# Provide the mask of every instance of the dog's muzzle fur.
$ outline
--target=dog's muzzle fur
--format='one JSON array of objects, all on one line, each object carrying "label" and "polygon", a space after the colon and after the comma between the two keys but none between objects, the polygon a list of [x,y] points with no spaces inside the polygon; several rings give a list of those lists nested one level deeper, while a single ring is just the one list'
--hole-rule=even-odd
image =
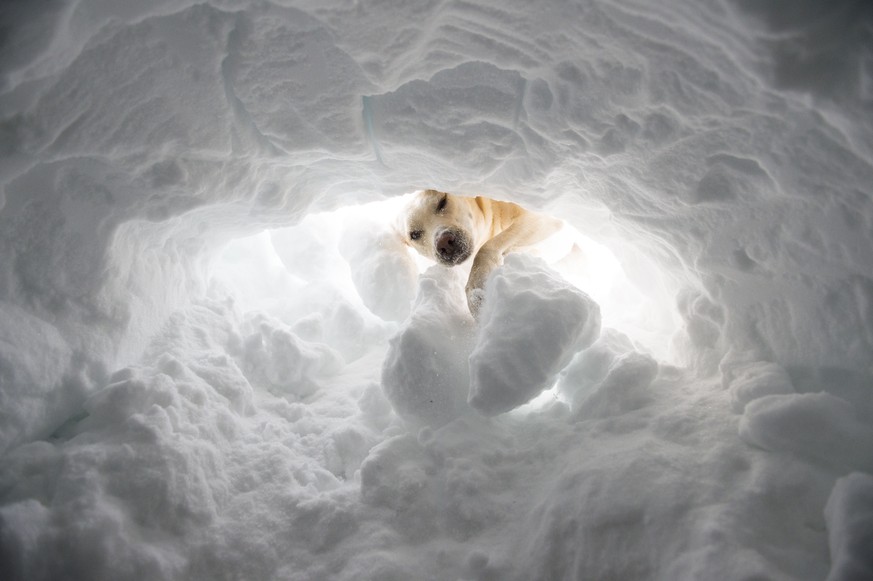
[{"label": "dog's muzzle fur", "polygon": [[446,266],[453,266],[464,262],[471,254],[471,246],[469,237],[464,231],[452,228],[448,228],[440,231],[435,234],[433,244],[434,254],[439,262]]}]

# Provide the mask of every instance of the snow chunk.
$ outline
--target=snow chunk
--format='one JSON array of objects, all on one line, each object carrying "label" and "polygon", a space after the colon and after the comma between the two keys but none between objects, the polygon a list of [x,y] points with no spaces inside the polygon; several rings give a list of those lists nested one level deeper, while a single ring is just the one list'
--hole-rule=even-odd
[{"label": "snow chunk", "polygon": [[749,444],[769,450],[791,452],[838,467],[859,467],[873,469],[873,428],[859,420],[852,405],[842,399],[826,393],[809,394],[771,395],[752,401],[747,405],[739,426],[739,434]]},{"label": "snow chunk", "polygon": [[329,444],[325,452],[327,468],[334,474],[346,479],[352,478],[355,472],[360,466],[373,444],[369,439],[365,430],[353,425],[344,425],[331,432]]},{"label": "snow chunk", "polygon": [[620,415],[643,407],[649,400],[648,389],[658,372],[658,363],[648,355],[636,352],[632,352],[622,356],[615,361],[594,393],[582,401],[576,410],[575,419],[603,418]]},{"label": "snow chunk", "polygon": [[570,402],[579,402],[590,394],[605,378],[616,359],[622,355],[634,350],[634,346],[627,336],[613,329],[605,328],[594,344],[577,354],[571,363],[562,373],[558,385],[559,390]]},{"label": "snow chunk", "polygon": [[371,450],[361,467],[361,492],[363,500],[367,503],[376,506],[385,506],[399,511],[413,509],[418,502],[419,497],[427,487],[430,480],[421,460],[423,450],[415,438],[409,435],[401,435],[385,441]]},{"label": "snow chunk", "polygon": [[363,420],[369,424],[379,429],[384,429],[390,421],[392,410],[390,403],[386,398],[378,383],[373,382],[367,385],[364,390],[357,403]]},{"label": "snow chunk", "polygon": [[826,581],[850,581],[866,579],[873,579],[873,552],[869,551],[873,543],[873,476],[856,472],[838,480],[833,489],[824,510],[825,518],[827,523],[832,566]]},{"label": "snow chunk", "polygon": [[263,386],[278,394],[287,394],[302,398],[310,395],[317,391],[323,378],[338,372],[343,363],[340,355],[326,345],[304,341],[298,337],[279,321],[260,314],[247,321],[247,326],[253,328],[247,335],[244,344],[245,371],[248,378],[255,383]]},{"label": "snow chunk", "polygon": [[409,315],[417,286],[418,269],[406,246],[398,234],[380,222],[373,220],[347,220],[344,234],[339,247],[341,253],[348,263],[352,279],[359,294],[366,307],[378,316],[386,320],[401,321]]},{"label": "snow chunk", "polygon": [[692,363],[697,367],[704,369],[714,367],[723,352],[720,347],[723,342],[723,328],[725,321],[724,309],[716,303],[705,293],[693,288],[686,288],[677,295],[677,308],[685,323],[684,333],[676,336],[674,340],[675,346],[678,350],[687,359],[686,363]]},{"label": "snow chunk", "polygon": [[591,344],[600,333],[600,308],[592,299],[562,278],[541,260],[522,254],[512,254],[507,257],[504,266],[496,270],[489,279],[477,337],[477,346],[469,358],[471,378],[469,404],[482,414],[490,416],[508,411],[526,403],[554,384],[558,374],[568,363],[575,353]]},{"label": "snow chunk", "polygon": [[760,361],[740,366],[732,371],[732,380],[730,384],[730,393],[733,412],[742,413],[748,403],[753,400],[769,395],[786,394],[795,393],[790,377],[784,368],[774,363]]},{"label": "snow chunk", "polygon": [[8,303],[0,302],[0,453],[30,438],[45,437],[76,409],[103,378],[103,369],[80,353],[73,351],[54,326]]},{"label": "snow chunk", "polygon": [[463,292],[463,283],[457,270],[434,266],[422,275],[418,294],[412,314],[405,327],[389,341],[389,349],[383,364],[382,382],[386,395],[399,415],[408,421],[436,426],[443,425],[467,410],[465,401],[469,384],[467,361],[472,345],[472,322]]}]

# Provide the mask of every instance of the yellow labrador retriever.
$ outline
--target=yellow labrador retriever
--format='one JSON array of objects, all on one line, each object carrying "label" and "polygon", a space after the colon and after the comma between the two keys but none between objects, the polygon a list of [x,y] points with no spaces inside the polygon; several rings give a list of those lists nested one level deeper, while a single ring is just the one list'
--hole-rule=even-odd
[{"label": "yellow labrador retriever", "polygon": [[483,197],[463,197],[433,190],[423,190],[415,193],[403,214],[404,236],[407,243],[424,256],[450,267],[461,264],[473,257],[472,267],[466,286],[468,305],[472,314],[477,316],[483,294],[482,290],[490,272],[502,263],[507,253],[542,241],[558,231],[563,225],[560,220],[529,211],[513,203],[494,200]]}]

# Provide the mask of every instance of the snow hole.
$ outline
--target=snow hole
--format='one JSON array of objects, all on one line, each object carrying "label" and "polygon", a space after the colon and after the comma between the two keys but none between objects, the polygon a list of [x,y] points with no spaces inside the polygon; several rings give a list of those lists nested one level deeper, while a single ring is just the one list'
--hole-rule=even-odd
[{"label": "snow hole", "polygon": [[[469,335],[454,358],[437,363],[451,384],[428,385],[424,397],[432,400],[434,391],[459,390],[455,404],[464,406],[469,378],[464,368],[474,347],[491,351],[502,369],[528,348],[522,341],[556,336],[553,328],[536,329],[535,323],[550,311],[562,318],[568,305],[539,297],[529,313],[519,313],[519,303],[504,298],[504,311],[495,318],[515,320],[514,327],[503,321],[492,320],[487,329],[477,330],[463,300],[463,285],[469,270],[469,263],[447,270],[406,247],[393,225],[409,196],[307,215],[299,224],[233,240],[215,257],[210,271],[214,294],[233,296],[237,308],[262,327],[261,339],[243,347],[265,370],[263,381],[269,390],[304,399],[317,389],[319,373],[331,370],[331,361],[350,363],[364,357],[383,358],[390,338],[399,358],[420,362],[422,346],[398,346],[402,333],[411,329],[424,311],[432,323],[424,333],[431,335]],[[626,336],[634,348],[664,362],[675,362],[683,356],[673,340],[682,323],[674,304],[675,286],[649,262],[640,262],[636,279],[650,282],[644,286],[635,281],[610,248],[565,223],[565,229],[529,251],[555,279],[579,291],[597,311],[597,328],[589,330],[591,344],[602,327]],[[557,375],[583,346],[555,337],[546,351],[567,355],[549,362],[529,361],[522,366],[550,385],[541,390],[537,381],[517,382],[532,385],[530,393],[516,395],[519,401],[502,401],[506,394],[491,395],[504,407],[526,413],[566,398],[557,385]],[[512,342],[500,346],[486,336],[489,332],[509,336]],[[270,354],[269,341],[285,342],[280,353]],[[508,381],[490,385],[495,392],[507,390]],[[445,417],[429,419],[441,424],[456,416],[454,412]],[[393,376],[383,370],[388,391]],[[405,405],[402,397],[394,399],[395,407]],[[285,330],[281,340],[274,337],[280,327]],[[287,360],[289,349],[293,354],[293,363]],[[449,330],[454,316],[457,329]]]}]

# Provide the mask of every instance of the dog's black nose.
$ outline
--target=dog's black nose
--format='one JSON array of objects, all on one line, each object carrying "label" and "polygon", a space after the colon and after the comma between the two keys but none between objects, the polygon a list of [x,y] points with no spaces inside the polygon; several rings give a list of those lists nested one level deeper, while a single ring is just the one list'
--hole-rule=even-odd
[{"label": "dog's black nose", "polygon": [[443,258],[447,259],[452,257],[456,251],[456,240],[454,234],[448,231],[440,234],[435,241],[436,252]]}]

